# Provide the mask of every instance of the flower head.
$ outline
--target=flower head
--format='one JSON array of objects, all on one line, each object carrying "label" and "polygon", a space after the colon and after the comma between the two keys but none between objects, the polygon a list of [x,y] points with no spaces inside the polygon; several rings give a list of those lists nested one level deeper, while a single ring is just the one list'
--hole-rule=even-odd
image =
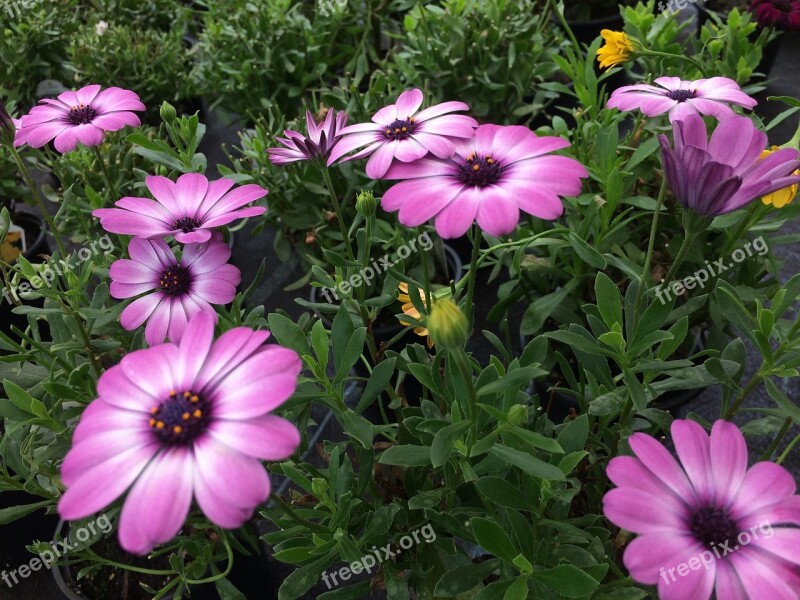
[{"label": "flower head", "polygon": [[[401,293],[398,296],[398,301],[402,303],[402,312],[415,320],[422,322],[423,320],[422,316],[413,303],[409,294],[408,283],[401,282],[398,286]],[[427,328],[423,326],[414,326],[414,333],[419,336],[427,338],[427,346],[431,349],[434,345],[433,338],[430,336]],[[423,306],[426,306],[426,300],[424,294],[419,290],[418,297]],[[400,323],[405,326],[409,326],[412,324],[400,318]]]},{"label": "flower head", "polygon": [[607,107],[628,111],[638,108],[648,117],[657,116],[668,112],[671,121],[681,120],[690,114],[701,114],[713,116],[720,120],[735,114],[729,105],[733,104],[752,109],[758,102],[743,92],[735,81],[724,77],[686,81],[676,77],[661,77],[654,80],[659,87],[643,84],[622,87],[615,90],[607,103]]},{"label": "flower head", "polygon": [[175,182],[160,176],[148,176],[145,182],[156,201],[138,197],[125,197],[115,203],[118,208],[98,209],[91,214],[101,219],[101,225],[106,231],[149,239],[164,238],[171,235],[180,243],[201,243],[211,239],[211,229],[224,225],[241,218],[261,215],[266,211],[266,207],[244,207],[248,204],[266,195],[269,191],[255,184],[249,184],[230,190],[235,182],[224,178],[209,182],[205,176],[196,173],[182,174]]},{"label": "flower head", "polygon": [[765,158],[759,159],[766,145],[767,137],[745,116],[733,116],[720,122],[709,139],[704,121],[699,115],[691,114],[684,119],[673,123],[674,146],[670,147],[667,137],[661,134],[662,160],[666,177],[673,193],[682,205],[700,215],[715,216],[733,211],[755,199],[800,182],[800,177],[791,175],[800,165],[798,150],[787,148],[776,151]]},{"label": "flower head", "polygon": [[307,136],[292,130],[284,130],[285,138],[275,137],[286,148],[271,148],[267,150],[271,161],[278,166],[298,161],[313,160],[320,159],[323,163],[327,161],[334,147],[339,143],[341,132],[348,120],[347,114],[342,111],[337,113],[334,109],[329,109],[323,123],[317,125],[312,114],[308,111],[306,112]]},{"label": "flower head", "polygon": [[211,304],[226,304],[232,301],[241,278],[240,270],[227,262],[232,254],[228,245],[221,241],[222,235],[218,234],[206,243],[185,245],[180,260],[176,258],[169,246],[162,240],[131,239],[128,250],[131,259],[116,260],[110,267],[111,284],[110,293],[115,298],[129,298],[147,293],[127,306],[119,318],[125,330],[134,330],[146,321],[145,338],[150,346],[162,343],[166,338],[175,343],[180,341],[190,320],[201,311],[217,316]]},{"label": "flower head", "polygon": [[581,189],[580,178],[589,176],[586,169],[573,158],[547,154],[570,145],[561,137],[540,137],[524,126],[499,126],[486,124],[476,130],[474,139],[464,140],[457,144],[455,154],[446,159],[430,157],[409,164],[395,163],[386,174],[386,179],[406,179],[387,190],[380,203],[386,211],[399,210],[399,222],[413,228],[434,217],[437,232],[444,238],[458,237],[465,234],[475,220],[486,233],[497,236],[511,232],[519,222],[520,210],[540,218],[551,220],[561,215],[563,208],[559,195],[578,195]]},{"label": "flower head", "polygon": [[714,591],[718,599],[778,598],[796,600],[800,581],[800,501],[793,476],[783,468],[771,462],[761,462],[748,469],[748,451],[743,435],[733,423],[716,421],[709,436],[700,425],[688,420],[674,420],[671,433],[681,464],[655,439],[642,433],[634,433],[628,440],[635,457],[616,457],[608,464],[607,475],[617,487],[604,496],[604,513],[613,524],[640,535],[630,543],[624,552],[624,562],[633,579],[647,585],[657,585],[660,600],[708,600]]},{"label": "flower head", "polygon": [[438,346],[451,350],[462,348],[466,342],[469,334],[469,325],[468,320],[458,305],[452,299],[448,297],[433,302],[428,322],[430,335]]},{"label": "flower head", "polygon": [[800,0],[752,0],[749,8],[750,12],[755,13],[756,20],[761,27],[771,27],[788,32],[793,32],[800,31]]},{"label": "flower head", "polygon": [[73,435],[73,445],[62,463],[61,476],[67,489],[57,506],[63,519],[76,520],[98,512],[128,491],[120,516],[119,535],[120,545],[131,553],[146,554],[156,545],[167,542],[180,531],[194,498],[205,515],[219,527],[238,528],[253,515],[254,509],[269,497],[270,480],[259,460],[282,460],[293,454],[301,439],[298,431],[292,423],[269,413],[288,399],[295,390],[302,363],[295,352],[277,345],[263,345],[270,333],[238,326],[214,340],[214,322],[211,316],[203,312],[190,321],[180,345],[170,343],[130,353],[101,376],[97,385],[98,398],[87,406]]},{"label": "flower head", "polygon": [[342,130],[343,138],[331,154],[327,164],[330,165],[349,152],[363,146],[368,146],[345,160],[350,160],[371,156],[365,168],[369,178],[378,179],[385,175],[395,158],[404,163],[412,162],[431,153],[439,159],[449,158],[454,152],[454,140],[460,138],[472,138],[477,122],[469,116],[449,114],[454,112],[468,110],[468,105],[462,102],[444,102],[419,111],[424,98],[419,88],[402,92],[396,103],[382,108],[372,118],[372,123],[355,124]]},{"label": "flower head", "polygon": [[22,117],[22,132],[24,139],[30,146],[38,148],[54,140],[55,149],[62,153],[74,150],[79,143],[89,147],[101,144],[106,131],[117,131],[126,126],[138,127],[141,123],[138,116],[130,111],[144,111],[145,107],[136,93],[116,87],[111,87],[101,91],[101,86],[96,84],[87,86],[77,91],[67,91],[60,94],[57,99],[44,99],[26,115]]},{"label": "flower head", "polygon": [[606,43],[597,50],[597,57],[601,68],[609,68],[626,62],[631,59],[634,52],[634,43],[632,39],[623,32],[605,29],[601,31],[601,35]]},{"label": "flower head", "polygon": [[[796,183],[789,186],[766,195],[761,198],[764,205],[771,205],[777,208],[782,208],[793,200],[797,193],[798,189],[798,184]],[[778,146],[772,146],[772,148],[764,150],[761,154],[760,159],[763,159],[780,149]],[[800,176],[800,170],[796,170],[791,175]]]}]

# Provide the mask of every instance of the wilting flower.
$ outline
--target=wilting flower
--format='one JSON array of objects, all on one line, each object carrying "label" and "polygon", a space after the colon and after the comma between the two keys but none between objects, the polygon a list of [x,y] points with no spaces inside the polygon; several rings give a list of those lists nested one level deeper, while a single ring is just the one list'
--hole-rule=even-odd
[{"label": "wilting flower", "polygon": [[111,282],[110,293],[115,298],[129,298],[148,293],[127,306],[121,315],[120,322],[126,330],[135,330],[146,321],[145,338],[150,346],[162,343],[167,337],[173,342],[180,342],[190,320],[201,311],[217,316],[211,304],[227,304],[234,299],[241,276],[239,269],[227,262],[232,254],[228,245],[221,241],[221,235],[217,234],[209,242],[185,245],[179,261],[164,240],[132,239],[127,250],[131,258],[114,261],[110,269]]},{"label": "wilting flower", "polygon": [[289,457],[300,443],[300,434],[292,423],[268,413],[286,401],[295,390],[302,363],[294,351],[275,345],[263,345],[270,333],[241,327],[230,330],[214,342],[214,320],[203,312],[190,322],[180,345],[170,343],[130,353],[101,376],[97,384],[98,397],[87,406],[73,435],[73,446],[62,463],[61,476],[66,488],[57,508],[65,520],[81,519],[105,508],[128,490],[119,521],[119,541],[124,550],[144,555],[157,545],[168,541],[180,531],[194,499],[207,517],[221,528],[238,528],[253,515],[254,509],[269,497],[271,481],[258,459],[276,461]]},{"label": "wilting flower", "polygon": [[600,63],[600,68],[609,68],[626,62],[631,59],[634,52],[634,44],[631,38],[623,32],[605,29],[601,31],[601,35],[606,43],[597,50],[597,58]]},{"label": "wilting flower", "polygon": [[[398,286],[401,293],[398,296],[398,301],[402,303],[402,312],[415,320],[421,322],[423,321],[422,316],[413,303],[409,294],[408,283],[401,282]],[[415,326],[413,331],[416,335],[427,338],[427,345],[430,349],[434,346],[434,342],[426,327],[422,326]],[[420,290],[418,296],[423,306],[426,306],[426,299],[424,294]],[[400,318],[400,323],[405,326],[409,326],[412,324]]]},{"label": "wilting flower", "polygon": [[285,138],[278,137],[274,138],[286,148],[271,148],[267,150],[271,161],[278,166],[298,161],[312,160],[319,159],[324,163],[340,140],[340,133],[346,124],[348,118],[347,114],[341,111],[337,114],[334,109],[330,109],[322,123],[317,125],[310,111],[306,111],[307,136],[292,130],[284,130]]},{"label": "wilting flower", "polygon": [[520,209],[539,218],[551,220],[561,215],[564,210],[559,196],[577,195],[581,189],[580,178],[589,176],[586,169],[573,158],[545,154],[569,146],[569,142],[559,137],[540,137],[524,126],[499,126],[486,124],[477,128],[474,139],[460,141],[452,157],[444,159],[429,157],[409,164],[395,163],[386,174],[386,179],[407,179],[386,190],[380,205],[387,211],[399,210],[399,220],[404,226],[415,227],[434,217],[436,230],[444,239],[463,236],[474,221],[490,235],[499,236],[510,232],[518,225]]},{"label": "wilting flower", "polygon": [[745,116],[733,116],[719,123],[709,141],[705,124],[700,115],[692,114],[673,124],[674,147],[670,147],[667,137],[663,135],[659,137],[662,148],[662,160],[666,177],[671,189],[680,203],[700,215],[714,216],[733,211],[758,198],[800,182],[800,177],[791,175],[800,165],[797,150],[788,148],[778,150],[760,160],[768,138]]},{"label": "wilting flower", "polygon": [[87,86],[77,91],[66,91],[59,95],[57,99],[44,99],[26,115],[22,117],[22,133],[26,142],[33,147],[41,147],[53,140],[56,150],[63,153],[74,150],[78,143],[88,146],[99,145],[103,140],[106,131],[117,131],[126,126],[136,127],[140,125],[139,117],[131,111],[144,111],[145,107],[135,92],[115,87],[111,87],[101,91],[101,86],[96,84]]},{"label": "wilting flower", "polygon": [[[766,195],[761,198],[764,205],[771,205],[778,209],[792,202],[797,193],[799,184],[795,184]],[[762,151],[760,158],[765,158],[774,152],[780,149],[778,146],[772,146],[772,148]],[[800,176],[800,170],[796,170],[791,175]]]},{"label": "wilting flower", "polygon": [[713,116],[720,120],[735,114],[728,104],[735,104],[751,110],[758,102],[743,92],[735,81],[724,77],[686,81],[676,77],[661,77],[653,80],[660,88],[653,85],[641,84],[622,87],[615,90],[607,103],[607,107],[628,111],[638,108],[649,118],[668,112],[671,121],[681,120],[690,114],[701,114]]},{"label": "wilting flower", "polygon": [[180,243],[200,243],[208,241],[211,237],[213,228],[228,224],[237,219],[264,214],[267,208],[256,206],[243,208],[248,204],[268,194],[267,190],[255,184],[249,184],[230,190],[235,182],[224,178],[209,182],[205,176],[196,173],[182,174],[175,182],[160,176],[148,176],[144,182],[156,200],[138,197],[124,197],[114,204],[119,208],[97,209],[91,214],[101,219],[101,225],[106,231],[151,239],[172,236]]},{"label": "wilting flower", "polygon": [[655,439],[642,433],[634,433],[628,441],[636,457],[616,457],[610,461],[606,474],[617,487],[604,496],[604,513],[612,523],[639,536],[630,543],[624,552],[624,562],[633,579],[646,585],[657,585],[660,600],[708,600],[714,591],[718,600],[744,600],[760,598],[796,600],[800,581],[800,501],[793,476],[783,468],[771,462],[761,462],[748,469],[748,451],[743,435],[733,423],[716,421],[709,436],[700,425],[688,420],[674,420],[671,432],[680,463]]},{"label": "wilting flower", "polygon": [[763,27],[773,27],[788,32],[793,32],[800,31],[800,0],[752,0],[749,10],[755,14],[758,24]]},{"label": "wilting flower", "polygon": [[462,102],[447,102],[435,105],[418,112],[423,100],[422,92],[417,88],[403,92],[395,103],[382,108],[372,118],[372,123],[357,124],[346,127],[341,133],[343,137],[328,159],[328,166],[349,152],[366,145],[365,149],[345,159],[349,160],[370,157],[365,169],[371,179],[379,179],[385,175],[395,158],[404,163],[414,162],[430,153],[439,158],[448,158],[453,155],[455,138],[472,138],[477,122],[469,116],[449,114],[458,111],[468,110],[468,105]]}]

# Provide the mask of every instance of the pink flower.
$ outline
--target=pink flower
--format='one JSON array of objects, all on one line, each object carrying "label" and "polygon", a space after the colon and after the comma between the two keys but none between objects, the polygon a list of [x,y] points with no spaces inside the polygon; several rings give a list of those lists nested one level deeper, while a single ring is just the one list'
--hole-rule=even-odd
[{"label": "pink flower", "polygon": [[543,219],[552,220],[561,215],[563,208],[559,195],[568,196],[580,194],[580,178],[589,176],[586,169],[573,158],[546,154],[570,145],[560,137],[539,137],[526,127],[482,125],[476,130],[474,139],[460,141],[456,146],[454,156],[446,158],[425,158],[409,164],[395,163],[386,174],[386,179],[406,179],[387,190],[380,204],[387,211],[399,210],[399,220],[404,226],[415,227],[434,217],[437,232],[444,238],[458,237],[466,233],[474,220],[488,234],[498,236],[511,232],[518,224],[520,210]]},{"label": "pink flower", "polygon": [[189,321],[199,312],[206,312],[216,317],[212,304],[227,304],[234,299],[241,276],[239,269],[227,263],[232,253],[218,234],[207,243],[184,245],[180,262],[163,240],[131,239],[128,249],[131,259],[116,260],[110,267],[111,284],[110,293],[115,298],[129,298],[153,291],[129,304],[121,314],[120,321],[125,330],[134,330],[146,321],[145,338],[150,346],[162,343],[167,336],[174,343],[180,342]]},{"label": "pink flower", "polygon": [[74,150],[79,142],[87,147],[102,144],[105,131],[117,131],[126,126],[138,127],[141,123],[138,116],[130,111],[144,111],[145,107],[136,93],[113,86],[100,92],[101,86],[96,84],[87,86],[77,91],[66,91],[59,95],[57,99],[44,99],[26,115],[22,117],[22,139],[33,147],[42,147],[53,139],[56,150],[62,153]]},{"label": "pink flower", "polygon": [[680,465],[655,438],[636,432],[628,440],[636,457],[616,457],[609,464],[606,474],[617,487],[604,496],[604,514],[615,525],[639,535],[625,549],[624,562],[634,580],[647,585],[657,585],[660,600],[708,600],[714,591],[718,600],[797,600],[800,585],[800,503],[794,479],[784,468],[770,462],[760,462],[748,470],[748,451],[743,435],[735,425],[721,420],[714,424],[710,437],[699,424],[686,420],[674,420],[672,434]]},{"label": "pink flower", "polygon": [[119,541],[124,550],[142,555],[179,534],[194,499],[210,521],[223,528],[239,528],[270,495],[270,480],[259,460],[281,461],[293,454],[301,439],[295,425],[269,413],[293,395],[302,363],[294,351],[275,345],[263,345],[270,333],[239,327],[226,332],[215,342],[213,317],[202,312],[190,322],[180,345],[170,343],[130,353],[101,376],[97,385],[98,398],[87,406],[73,435],[73,444],[61,467],[61,478],[67,488],[57,508],[65,520],[81,519],[100,511],[127,492],[119,522]]},{"label": "pink flower", "polygon": [[716,77],[691,81],[684,81],[677,77],[661,77],[653,81],[661,87],[643,84],[621,87],[613,92],[607,104],[607,108],[617,108],[623,111],[628,111],[639,108],[645,116],[652,117],[669,112],[669,118],[672,122],[684,119],[691,114],[700,114],[713,116],[720,120],[735,114],[729,105],[732,104],[751,109],[757,104],[756,100],[744,93],[735,81],[724,77]]},{"label": "pink flower", "polygon": [[298,161],[312,160],[319,159],[324,163],[340,139],[340,133],[348,118],[347,114],[341,111],[337,114],[334,109],[329,109],[325,119],[319,126],[315,123],[314,118],[310,111],[306,111],[306,120],[308,132],[308,136],[304,136],[299,132],[291,130],[285,130],[284,134],[286,138],[276,137],[277,141],[286,147],[284,148],[271,148],[267,150],[271,161],[278,166]]},{"label": "pink flower", "polygon": [[773,27],[786,32],[795,32],[800,31],[800,0],[752,0],[748,11],[754,12],[758,23],[762,27]]},{"label": "pink flower", "polygon": [[477,122],[469,116],[447,114],[457,111],[468,110],[469,106],[462,102],[445,102],[417,112],[423,101],[423,94],[418,88],[403,92],[398,98],[396,104],[389,105],[376,112],[371,123],[356,124],[345,128],[340,132],[343,138],[333,151],[327,162],[329,166],[342,156],[351,151],[366,145],[364,149],[346,159],[351,160],[371,156],[365,168],[367,175],[374,180],[384,176],[395,158],[404,163],[414,162],[430,153],[439,158],[449,158],[454,152],[453,138],[472,138]]},{"label": "pink flower", "polygon": [[145,181],[155,200],[137,197],[125,197],[115,203],[118,208],[98,209],[91,214],[101,219],[101,225],[106,231],[151,239],[172,236],[180,243],[201,243],[210,240],[212,228],[228,224],[237,219],[264,214],[266,207],[242,207],[268,194],[267,190],[255,184],[244,185],[229,192],[234,183],[231,179],[221,179],[210,182],[205,176],[195,173],[181,175],[176,183],[163,176],[148,176]]}]

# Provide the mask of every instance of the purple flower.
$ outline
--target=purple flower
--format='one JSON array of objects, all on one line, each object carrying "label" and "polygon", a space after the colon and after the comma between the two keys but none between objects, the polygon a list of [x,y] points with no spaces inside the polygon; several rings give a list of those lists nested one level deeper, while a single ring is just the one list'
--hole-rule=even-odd
[{"label": "purple flower", "polygon": [[364,149],[346,159],[350,160],[371,156],[365,168],[367,175],[374,180],[384,176],[395,158],[404,163],[414,162],[430,153],[441,159],[449,158],[454,152],[454,138],[472,138],[477,122],[469,116],[448,114],[457,111],[468,110],[468,105],[462,102],[445,102],[417,112],[423,101],[422,93],[418,88],[402,92],[396,103],[382,108],[372,118],[372,123],[355,124],[340,131],[343,138],[332,152],[326,164],[330,165],[346,153],[366,145]]},{"label": "purple flower", "polygon": [[725,421],[716,421],[709,437],[701,426],[689,420],[674,420],[671,431],[681,465],[655,438],[636,432],[628,440],[636,457],[615,457],[609,464],[606,474],[617,487],[604,496],[604,513],[613,524],[640,535],[630,543],[624,552],[624,563],[634,580],[647,585],[657,585],[660,600],[708,600],[714,590],[718,600],[797,600],[800,580],[800,501],[793,476],[783,468],[771,462],[760,462],[748,470],[748,451],[743,435],[735,425]]},{"label": "purple flower", "polygon": [[561,215],[564,210],[559,195],[568,196],[580,194],[581,178],[589,176],[586,170],[575,158],[546,154],[570,145],[560,137],[539,137],[526,127],[512,126],[481,125],[475,132],[474,139],[460,141],[455,148],[455,154],[447,158],[425,158],[409,164],[395,163],[386,174],[386,179],[407,179],[386,190],[380,205],[387,211],[399,210],[399,222],[413,228],[434,217],[437,232],[444,238],[458,237],[466,233],[474,220],[488,234],[498,236],[511,232],[518,224],[520,210],[543,219],[552,220]]},{"label": "purple flower", "polygon": [[662,160],[666,177],[673,193],[682,205],[701,215],[714,216],[733,211],[755,199],[800,182],[800,177],[791,175],[800,165],[797,149],[780,149],[763,159],[759,158],[767,143],[767,136],[753,125],[749,118],[742,116],[733,116],[719,123],[709,141],[705,124],[699,115],[691,114],[685,120],[673,122],[674,149],[670,147],[667,137],[662,134],[659,138],[662,148]]},{"label": "purple flower", "polygon": [[62,153],[74,150],[78,143],[88,146],[95,146],[103,142],[105,131],[117,131],[126,126],[138,127],[141,123],[138,116],[130,111],[144,111],[145,107],[136,93],[115,86],[101,91],[101,86],[96,84],[87,86],[77,91],[66,91],[59,95],[57,99],[44,99],[26,115],[22,117],[22,133],[24,141],[33,147],[40,147],[53,140],[56,150]]},{"label": "purple flower", "polygon": [[242,207],[268,194],[267,190],[255,184],[245,185],[229,191],[234,184],[232,180],[223,178],[211,182],[201,174],[191,173],[182,175],[174,182],[165,177],[157,176],[147,176],[146,184],[156,201],[138,197],[125,197],[115,203],[118,208],[98,209],[91,214],[101,219],[101,225],[106,231],[151,239],[172,236],[180,243],[199,243],[208,241],[211,237],[211,229],[228,224],[237,219],[264,214],[266,207]]},{"label": "purple flower", "polygon": [[800,0],[752,0],[748,11],[755,13],[756,19],[758,23],[761,27],[773,27],[786,32],[795,32],[800,31]]},{"label": "purple flower", "polygon": [[101,376],[97,385],[98,398],[87,406],[73,435],[73,444],[61,467],[61,478],[67,488],[58,505],[59,514],[66,520],[80,519],[100,511],[128,491],[120,516],[119,535],[121,547],[134,554],[144,554],[178,534],[189,512],[193,497],[206,516],[221,528],[239,528],[270,495],[270,480],[259,460],[282,460],[293,454],[301,439],[295,425],[269,413],[287,400],[295,390],[302,363],[295,352],[277,345],[263,345],[270,333],[238,326],[214,340],[214,318],[203,312],[190,322],[180,345],[170,343],[130,353]]},{"label": "purple flower", "polygon": [[234,299],[241,276],[239,269],[227,263],[232,253],[218,233],[208,243],[184,245],[180,262],[163,240],[131,239],[128,249],[131,260],[124,259],[115,261],[110,268],[111,283],[110,292],[115,299],[130,298],[148,292],[153,292],[139,298],[127,306],[120,316],[121,325],[128,331],[138,328],[146,321],[145,340],[152,346],[162,343],[166,337],[175,344],[180,341],[190,320],[201,311],[217,316],[211,304],[227,304]]},{"label": "purple flower", "polygon": [[277,165],[282,165],[298,161],[319,159],[324,163],[340,139],[340,133],[346,124],[348,117],[346,113],[342,112],[336,113],[335,109],[329,109],[324,121],[319,126],[315,123],[314,118],[310,111],[306,111],[306,120],[308,133],[307,137],[296,131],[290,130],[285,130],[284,134],[286,138],[276,137],[277,141],[281,143],[286,148],[271,148],[267,150],[273,163]]},{"label": "purple flower", "polygon": [[713,116],[720,120],[735,115],[729,104],[734,104],[751,109],[757,104],[756,100],[744,93],[735,81],[724,77],[717,77],[692,81],[684,81],[677,77],[660,77],[653,81],[661,87],[644,84],[632,85],[619,88],[613,92],[607,104],[607,108],[617,108],[625,112],[639,108],[645,116],[652,117],[669,112],[670,121],[682,120],[691,114],[701,114]]}]

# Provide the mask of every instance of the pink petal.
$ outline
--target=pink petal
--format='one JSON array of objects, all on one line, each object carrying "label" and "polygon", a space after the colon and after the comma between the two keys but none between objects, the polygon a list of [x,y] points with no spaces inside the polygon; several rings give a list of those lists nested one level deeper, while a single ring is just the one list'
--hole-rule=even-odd
[{"label": "pink petal", "polygon": [[[176,297],[169,302],[169,314],[167,336],[170,342],[179,343],[186,328],[188,323],[188,315],[182,303],[180,298]],[[147,340],[147,327],[144,334]],[[157,337],[160,334],[154,333],[153,335]],[[165,310],[165,307],[162,302],[162,306]],[[148,341],[150,345],[154,344]]]},{"label": "pink petal", "polygon": [[129,331],[135,330],[148,320],[164,298],[164,294],[154,293],[135,300],[125,308],[120,316],[120,323],[122,327]]},{"label": "pink petal", "polygon": [[716,597],[720,599],[733,600],[750,600],[733,566],[727,561],[722,560],[716,562],[716,585],[715,589]]},{"label": "pink petal", "polygon": [[421,105],[423,100],[423,95],[421,91],[415,88],[415,89],[404,91],[398,98],[396,102],[396,110],[398,117],[402,119],[410,117],[414,115]]},{"label": "pink petal", "polygon": [[224,500],[215,492],[217,484],[216,480],[208,483],[201,477],[200,470],[196,468],[194,472],[194,492],[198,503],[204,514],[216,525],[230,529],[236,529],[242,526],[253,514],[254,508],[243,509],[231,504]]},{"label": "pink petal", "polygon": [[251,509],[266,501],[270,491],[270,480],[265,470],[258,460],[246,456],[222,443],[216,441],[211,435],[197,439],[194,446],[197,468],[202,479],[221,500],[240,509]]},{"label": "pink petal", "polygon": [[191,390],[208,356],[213,342],[215,319],[204,312],[192,319],[179,347],[178,361],[175,365],[175,381],[180,389]]},{"label": "pink petal", "polygon": [[650,436],[639,433],[635,433],[627,439],[632,450],[645,466],[655,475],[676,493],[679,497],[692,504],[696,503],[696,495],[683,470],[669,453],[664,446]]},{"label": "pink petal", "polygon": [[198,389],[211,388],[249,357],[269,338],[270,333],[266,331],[255,331],[245,327],[238,327],[223,333],[212,346],[203,368],[198,375],[196,383]]},{"label": "pink petal", "polygon": [[624,557],[625,566],[636,581],[648,585],[657,585],[660,579],[666,582],[673,583],[668,570],[701,554],[705,548],[691,535],[672,532],[666,533],[662,532],[643,535],[632,540],[625,550]]},{"label": "pink petal", "polygon": [[[153,348],[133,352],[124,356],[120,363],[123,372],[128,380],[150,396],[159,400],[157,404],[167,399],[170,391],[176,389],[177,385],[174,374],[174,367],[178,359],[178,349],[175,345],[167,344]],[[103,398],[110,402],[115,403],[113,397]],[[149,410],[150,406],[144,409]]]},{"label": "pink petal", "polygon": [[412,138],[416,140],[427,150],[439,158],[445,159],[450,157],[454,154],[455,150],[453,143],[443,136],[424,132],[418,132],[413,134]]},{"label": "pink petal", "polygon": [[748,451],[746,443],[742,434],[738,427],[729,422],[723,420],[719,420],[713,425],[710,442],[711,471],[713,486],[716,491],[716,497],[718,505],[727,505],[732,501],[744,478],[748,465]]},{"label": "pink petal", "polygon": [[434,217],[452,201],[459,193],[464,186],[449,179],[439,178],[427,178],[425,179],[400,182],[388,190],[381,201],[381,206],[388,211],[392,205],[402,202],[399,208],[398,218],[401,223],[408,227],[416,227]]},{"label": "pink petal", "polygon": [[97,94],[92,103],[93,106],[100,109],[105,113],[113,111],[145,111],[145,106],[141,102],[137,94],[129,90],[125,90],[118,87],[110,87]]},{"label": "pink petal", "polygon": [[117,131],[127,126],[136,127],[140,126],[141,122],[138,116],[131,112],[123,111],[100,115],[92,119],[92,124],[106,131]]},{"label": "pink petal", "polygon": [[190,207],[184,206],[182,202],[178,199],[176,184],[167,177],[150,175],[145,178],[146,185],[156,200],[164,206],[171,215],[177,219],[192,213],[187,213],[187,208],[193,209],[194,206]]},{"label": "pink petal", "polygon": [[[88,472],[105,462],[125,453],[132,449],[147,447],[156,441],[149,429],[148,415],[142,412],[134,411],[125,411],[112,406],[112,411],[116,413],[130,413],[127,417],[123,414],[118,415],[128,426],[124,428],[113,427],[104,431],[97,432],[93,435],[82,434],[82,441],[73,442],[73,446],[67,454],[61,466],[61,474],[62,480],[66,486],[70,487]],[[90,421],[93,413],[89,413],[85,418]]]},{"label": "pink petal", "polygon": [[339,158],[356,149],[376,141],[386,141],[386,138],[379,132],[373,131],[371,132],[344,134],[333,149],[328,159],[327,164],[329,166],[335,163]]},{"label": "pink petal", "polygon": [[198,279],[193,282],[192,290],[192,294],[198,296],[210,304],[217,304],[224,305],[230,303],[236,295],[236,286],[227,281],[216,279]]},{"label": "pink petal", "polygon": [[152,285],[157,283],[160,272],[154,271],[150,266],[132,260],[122,259],[114,262],[111,266],[109,272],[111,279],[120,283],[136,284],[145,283]]},{"label": "pink petal", "polygon": [[770,462],[761,462],[752,466],[746,473],[737,494],[730,508],[730,516],[738,521],[764,508],[781,501],[795,494],[796,484],[793,477],[785,468]]},{"label": "pink petal", "polygon": [[180,203],[186,208],[186,213],[191,214],[189,207],[193,208],[199,206],[202,202],[208,189],[209,183],[206,177],[198,173],[187,173],[180,176],[177,180],[175,186],[176,194]]},{"label": "pink petal", "polygon": [[160,274],[163,270],[178,264],[174,254],[168,245],[162,239],[156,239],[148,240],[139,238],[135,238],[130,241],[128,248],[129,254],[133,260],[151,267],[152,269]]},{"label": "pink petal", "polygon": [[367,176],[373,179],[380,179],[385,175],[393,161],[399,142],[393,141],[382,145],[371,155],[366,167]]},{"label": "pink petal", "polygon": [[659,580],[658,589],[658,597],[662,600],[709,600],[714,588],[716,568],[716,563],[710,563],[708,570],[701,564],[697,571],[688,567],[688,561],[695,557],[689,556],[683,561],[687,564],[684,570],[688,568],[688,574],[676,577],[674,582],[670,576],[667,584],[663,577]]},{"label": "pink petal", "polygon": [[444,238],[453,238],[462,236],[467,232],[475,219],[480,202],[480,191],[465,187],[446,207],[437,214],[435,221],[436,231]]},{"label": "pink petal", "polygon": [[444,114],[452,112],[469,110],[469,106],[463,102],[455,101],[449,101],[432,106],[425,109],[416,114],[415,117],[418,122],[422,122]]},{"label": "pink petal", "polygon": [[706,505],[712,505],[715,500],[715,491],[713,487],[709,436],[701,426],[693,421],[681,419],[676,419],[671,425],[671,432],[677,453],[701,504]]},{"label": "pink petal", "polygon": [[615,488],[606,493],[603,499],[603,511],[606,517],[614,524],[629,531],[640,534],[661,533],[667,533],[673,535],[688,533],[689,512],[686,506],[682,504],[672,496],[658,497],[644,491],[632,488]]},{"label": "pink petal", "polygon": [[399,160],[407,163],[412,162],[421,158],[428,154],[428,149],[412,137],[410,137],[404,140],[398,141],[396,149],[395,157]]},{"label": "pink petal", "polygon": [[790,587],[773,569],[757,558],[753,552],[743,552],[739,551],[728,555],[728,559],[736,571],[748,597],[752,599],[760,598],[772,600],[797,600],[797,595]]},{"label": "pink petal", "polygon": [[295,425],[283,418],[272,415],[264,415],[252,419],[242,420],[219,419],[214,421],[209,428],[211,435],[220,442],[243,454],[263,460],[278,461],[288,458],[295,452],[301,441],[300,433]]},{"label": "pink petal", "polygon": [[487,186],[481,190],[481,197],[476,218],[478,224],[483,231],[493,236],[501,236],[510,233],[517,225],[519,221],[519,208],[512,195],[499,186]]}]

